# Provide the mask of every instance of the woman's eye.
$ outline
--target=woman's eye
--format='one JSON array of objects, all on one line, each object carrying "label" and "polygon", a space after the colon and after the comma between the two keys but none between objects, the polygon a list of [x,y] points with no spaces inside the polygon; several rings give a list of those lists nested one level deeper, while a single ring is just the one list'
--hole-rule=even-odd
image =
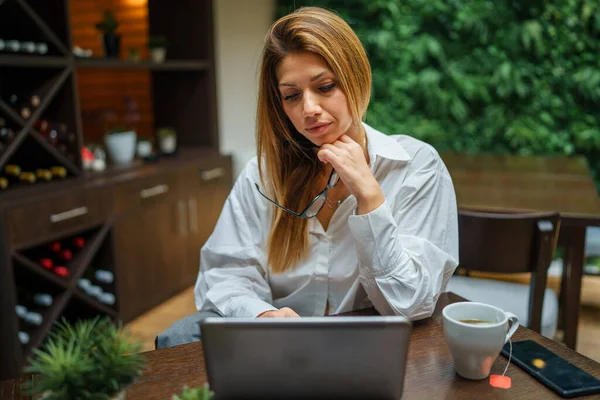
[{"label": "woman's eye", "polygon": [[332,83],[324,86],[322,86],[318,89],[323,92],[327,92],[334,88],[336,85],[336,83]]},{"label": "woman's eye", "polygon": [[292,100],[298,96],[298,94],[296,93],[294,94],[292,94],[284,96],[283,99],[284,101],[288,101]]}]

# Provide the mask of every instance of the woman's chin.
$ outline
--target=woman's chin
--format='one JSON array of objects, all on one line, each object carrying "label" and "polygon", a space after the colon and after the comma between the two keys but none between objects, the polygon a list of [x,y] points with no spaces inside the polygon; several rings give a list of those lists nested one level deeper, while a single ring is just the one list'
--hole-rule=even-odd
[{"label": "woman's chin", "polygon": [[341,136],[340,134],[334,133],[329,133],[331,134],[324,135],[321,137],[315,138],[311,138],[311,140],[316,146],[320,147],[325,144],[332,144],[338,140]]}]

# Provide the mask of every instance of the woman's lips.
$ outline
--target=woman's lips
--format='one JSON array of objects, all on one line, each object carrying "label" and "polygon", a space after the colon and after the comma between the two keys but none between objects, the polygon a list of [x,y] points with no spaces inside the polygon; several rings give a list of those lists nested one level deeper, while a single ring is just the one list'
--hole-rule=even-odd
[{"label": "woman's lips", "polygon": [[332,123],[325,123],[327,124],[322,124],[312,128],[307,128],[307,131],[312,134],[321,134],[325,132],[331,124]]}]

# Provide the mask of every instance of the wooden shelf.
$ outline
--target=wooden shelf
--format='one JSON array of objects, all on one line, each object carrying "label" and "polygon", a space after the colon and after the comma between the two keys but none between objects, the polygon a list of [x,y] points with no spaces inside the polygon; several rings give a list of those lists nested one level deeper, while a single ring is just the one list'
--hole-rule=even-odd
[{"label": "wooden shelf", "polygon": [[106,236],[112,225],[112,222],[106,222],[101,228],[88,242],[81,253],[76,258],[73,262],[70,268],[72,272],[69,278],[69,287],[75,289],[78,281],[80,277],[81,277],[96,253]]},{"label": "wooden shelf", "polygon": [[203,71],[210,68],[210,64],[208,61],[200,60],[168,60],[162,63],[157,63],[149,61],[139,61],[112,59],[96,58],[98,59],[76,59],[75,64],[76,68],[120,69],[140,69],[164,71]]},{"label": "wooden shelf", "polygon": [[57,321],[67,302],[71,296],[68,292],[63,293],[56,299],[48,312],[44,314],[44,320],[42,326],[38,329],[35,332],[29,343],[25,347],[24,354],[26,358],[32,354],[33,349],[40,347],[40,346],[50,331],[55,321]]},{"label": "wooden shelf", "polygon": [[106,314],[112,317],[119,316],[116,310],[99,302],[93,298],[84,293],[81,290],[77,289],[73,291],[73,297],[85,303],[90,307],[96,310]]},{"label": "wooden shelf", "polygon": [[67,58],[61,57],[38,55],[40,56],[26,55],[0,55],[0,66],[28,67],[39,68],[58,68],[65,67],[69,64]]},{"label": "wooden shelf", "polygon": [[50,281],[54,284],[64,289],[68,289],[68,281],[44,269],[26,257],[16,252],[13,255],[13,259],[17,261],[20,264],[28,269],[32,272]]},{"label": "wooden shelf", "polygon": [[[74,321],[100,314],[111,316],[113,320],[127,322],[163,301],[197,278],[198,252],[215,222],[232,186],[231,157],[219,154],[218,120],[214,63],[214,0],[182,0],[176,7],[162,0],[148,0],[139,16],[123,15],[123,25],[133,21],[144,27],[128,46],[144,49],[151,35],[162,35],[170,42],[166,60],[158,64],[146,58],[139,61],[105,58],[93,48],[97,57],[79,58],[72,53],[72,45],[102,44],[97,33],[79,30],[100,16],[101,10],[71,6],[73,0],[0,0],[3,25],[16,36],[9,39],[47,43],[48,51],[45,55],[30,53],[0,53],[2,88],[0,92],[0,114],[17,134],[0,156],[0,167],[7,162],[16,163],[29,170],[59,164],[69,171],[68,178],[30,185],[11,185],[10,189],[0,192],[0,276],[9,278],[0,280],[0,352],[5,362],[0,362],[0,380],[17,377],[29,355],[44,342],[54,322],[62,316]],[[158,128],[171,126],[177,133],[177,154],[150,162],[135,162],[127,166],[108,165],[104,172],[85,171],[79,150],[84,144],[101,143],[106,129],[87,116],[92,110],[119,109],[125,95],[135,99],[140,108],[138,135],[155,139]],[[22,346],[18,338],[19,322],[14,309],[18,296],[17,284],[42,289],[45,284],[54,289],[55,303],[44,315],[44,325],[32,329],[29,345]],[[69,277],[63,278],[37,264],[37,255],[45,254],[43,244],[74,235],[84,235],[88,243],[68,263]],[[85,275],[90,265],[102,265],[114,273],[114,282],[102,289],[115,295],[115,305],[106,305],[77,287],[78,280]],[[42,128],[35,128],[39,119],[65,124],[77,140],[70,136],[66,155],[51,144]],[[26,101],[34,93],[42,100],[27,119],[7,103],[13,94]],[[45,214],[60,211],[64,208],[87,207],[90,214],[49,225]],[[166,195],[148,199],[137,199],[140,191],[160,184],[173,188]],[[174,221],[181,230],[184,223],[203,227],[182,236],[170,234]],[[182,204],[186,204],[186,222],[172,214]],[[205,178],[204,171],[218,171],[215,178]],[[191,206],[196,213],[197,221],[187,211]]]}]

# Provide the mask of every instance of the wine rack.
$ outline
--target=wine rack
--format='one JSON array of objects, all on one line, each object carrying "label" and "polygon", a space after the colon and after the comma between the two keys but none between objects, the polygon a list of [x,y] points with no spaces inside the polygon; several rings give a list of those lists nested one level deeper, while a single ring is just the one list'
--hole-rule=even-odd
[{"label": "wine rack", "polygon": [[[164,35],[170,44],[166,61],[160,63],[96,57],[88,59],[76,58],[71,51],[74,45],[70,21],[75,9],[91,8],[75,0],[0,0],[0,327],[0,380],[12,378],[20,374],[33,350],[43,344],[53,324],[62,317],[72,321],[106,314],[116,321],[127,322],[193,284],[197,275],[200,249],[215,224],[226,197],[232,186],[231,157],[219,154],[213,45],[213,0],[180,0],[176,6],[162,0],[146,0],[148,35]],[[124,167],[109,167],[105,172],[84,172],[80,149],[93,135],[84,135],[81,93],[85,93],[79,78],[97,70],[108,76],[124,70],[146,70],[149,77],[147,108],[152,114],[149,130],[167,126],[176,129],[179,149],[176,156],[160,159],[148,164],[137,163]]]},{"label": "wine rack", "polygon": [[[105,223],[74,235],[55,237],[50,240],[25,248],[15,249],[12,255],[14,270],[14,279],[17,290],[17,304],[14,311],[19,321],[19,338],[25,354],[41,344],[55,320],[65,317],[71,321],[91,315],[107,315],[115,319],[118,315],[118,306],[116,300],[116,283],[114,273],[114,261],[111,244],[110,223]],[[46,299],[53,300],[40,305],[32,300],[35,294],[42,295],[42,302]],[[85,290],[81,282],[87,281]],[[87,293],[89,286],[94,289]],[[80,314],[73,310],[81,310]],[[103,274],[95,273],[100,270]]]}]

